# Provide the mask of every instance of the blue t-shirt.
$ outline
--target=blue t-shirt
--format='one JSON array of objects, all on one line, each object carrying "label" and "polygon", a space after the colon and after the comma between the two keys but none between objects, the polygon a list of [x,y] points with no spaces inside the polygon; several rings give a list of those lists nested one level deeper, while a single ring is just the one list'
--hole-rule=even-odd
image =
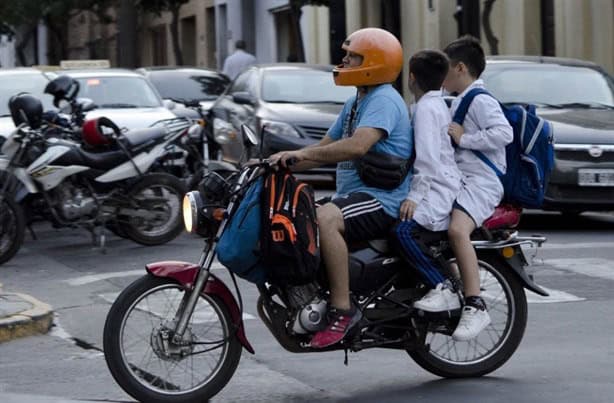
[{"label": "blue t-shirt", "polygon": [[[350,113],[356,97],[352,97],[346,102],[342,111],[333,125],[328,131],[329,137],[334,140],[350,137],[356,128],[367,127],[380,129],[387,133],[371,148],[377,152],[383,152],[403,158],[409,158],[413,149],[413,133],[408,114],[407,106],[398,92],[389,84],[384,84],[373,88],[358,101],[353,124],[350,128]],[[337,164],[336,196],[343,196],[353,193],[361,192],[368,193],[381,202],[386,214],[398,219],[400,205],[408,193],[411,180],[411,173],[400,186],[392,190],[386,190],[368,186],[359,177],[353,161],[344,161]]]}]

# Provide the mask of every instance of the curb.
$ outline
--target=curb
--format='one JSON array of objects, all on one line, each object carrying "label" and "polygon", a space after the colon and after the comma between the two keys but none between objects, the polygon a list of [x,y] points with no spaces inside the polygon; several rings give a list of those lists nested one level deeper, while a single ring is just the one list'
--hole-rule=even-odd
[{"label": "curb", "polygon": [[53,311],[51,306],[36,299],[28,295],[17,293],[0,293],[0,296],[7,296],[20,299],[30,304],[31,308],[0,319],[0,343],[12,340],[21,337],[31,336],[37,334],[45,334],[50,330],[53,320]]}]

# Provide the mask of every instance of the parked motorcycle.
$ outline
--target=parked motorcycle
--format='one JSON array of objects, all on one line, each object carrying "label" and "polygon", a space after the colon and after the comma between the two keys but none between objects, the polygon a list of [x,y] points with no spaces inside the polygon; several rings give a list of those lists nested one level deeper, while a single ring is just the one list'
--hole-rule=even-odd
[{"label": "parked motorcycle", "polygon": [[22,94],[12,98],[9,103],[17,129],[10,135],[2,146],[0,158],[0,201],[2,209],[0,215],[0,264],[7,261],[15,255],[23,242],[23,234],[28,221],[47,220],[57,227],[82,227],[91,231],[104,247],[104,227],[112,223],[125,237],[144,245],[160,245],[173,239],[182,232],[181,213],[181,200],[187,189],[179,179],[169,174],[150,172],[152,165],[185,130],[171,131],[164,128],[155,128],[123,133],[108,119],[98,118],[98,130],[119,145],[119,150],[96,153],[87,152],[76,141],[44,136],[41,101],[28,94]]},{"label": "parked motorcycle", "polygon": [[[350,245],[350,285],[353,300],[363,314],[363,318],[340,343],[324,349],[315,349],[310,346],[311,336],[324,327],[329,296],[325,271],[321,268],[318,280],[301,286],[267,283],[260,287],[256,310],[260,317],[280,345],[289,352],[304,353],[339,350],[356,352],[371,348],[385,348],[405,351],[421,367],[436,375],[449,378],[482,376],[496,370],[510,358],[521,342],[527,322],[526,288],[541,295],[548,295],[525,272],[526,260],[520,245],[541,244],[546,240],[541,236],[521,237],[517,232],[504,228],[479,230],[473,243],[478,256],[482,295],[488,306],[493,322],[475,339],[463,342],[451,338],[460,318],[460,309],[435,316],[415,309],[412,304],[428,291],[417,275],[417,270],[407,264],[386,239]],[[146,265],[147,273],[124,290],[111,307],[104,328],[104,350],[106,362],[116,382],[129,394],[140,401],[155,402],[184,402],[205,401],[218,393],[233,376],[244,348],[253,354],[254,350],[246,336],[242,320],[243,306],[240,291],[232,275],[238,303],[229,289],[211,270],[216,253],[217,242],[235,213],[243,195],[252,182],[272,169],[267,161],[243,167],[226,181],[214,172],[206,176],[199,191],[187,193],[183,206],[186,229],[205,236],[205,247],[198,263],[178,262],[159,262]],[[457,287],[463,288],[446,234],[436,233],[429,242],[430,252]],[[243,125],[243,135],[255,145],[257,138]]]},{"label": "parked motorcycle", "polygon": [[[86,119],[86,113],[97,108],[92,100],[85,98],[77,98],[80,86],[79,82],[70,76],[62,75],[49,82],[45,89],[45,93],[52,95],[54,104],[60,111],[45,111],[45,117],[47,124],[47,135],[73,140],[81,143],[86,151],[94,153],[116,151],[120,149],[117,144],[109,142],[106,137],[99,141],[96,132],[96,119]],[[200,152],[205,123],[204,115],[200,109],[200,105],[189,105],[203,117],[197,122],[192,122],[186,118],[167,119],[153,123],[149,128],[165,128],[170,131],[183,130],[183,134],[176,137],[155,162],[151,169],[152,171],[169,173],[181,179],[189,189],[194,189],[196,185],[202,178],[202,170],[204,154]]]}]

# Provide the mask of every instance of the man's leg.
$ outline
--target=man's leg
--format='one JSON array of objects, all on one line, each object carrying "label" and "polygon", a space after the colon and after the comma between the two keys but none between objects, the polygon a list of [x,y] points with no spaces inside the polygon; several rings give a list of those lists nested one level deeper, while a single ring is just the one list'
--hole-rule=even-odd
[{"label": "man's leg", "polygon": [[342,310],[348,310],[351,308],[349,296],[349,281],[348,250],[346,242],[343,235],[345,229],[343,217],[340,209],[335,205],[330,202],[317,209],[317,214],[319,226],[322,257],[324,261],[330,286],[331,298],[331,305]]}]

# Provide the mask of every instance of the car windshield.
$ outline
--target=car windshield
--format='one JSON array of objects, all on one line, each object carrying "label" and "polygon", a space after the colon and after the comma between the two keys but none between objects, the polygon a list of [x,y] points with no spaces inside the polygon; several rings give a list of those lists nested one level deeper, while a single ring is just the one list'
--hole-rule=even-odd
[{"label": "car windshield", "polygon": [[148,77],[164,99],[170,99],[192,101],[200,101],[216,99],[219,95],[223,93],[229,83],[228,80],[221,76],[175,72],[163,72],[157,73],[153,72]]},{"label": "car windshield", "polygon": [[355,87],[339,86],[335,85],[332,73],[328,71],[314,70],[306,70],[272,70],[264,73],[262,87],[262,99],[267,102],[284,103],[337,103],[342,104],[357,91]]},{"label": "car windshield", "polygon": [[9,100],[12,96],[22,92],[26,92],[30,93],[38,98],[42,101],[44,110],[48,110],[53,108],[52,100],[52,96],[43,92],[45,87],[49,81],[43,74],[35,72],[28,74],[21,73],[13,74],[0,74],[0,116],[10,116],[8,105]]},{"label": "car windshield", "polygon": [[610,78],[596,70],[590,68],[549,64],[530,65],[518,64],[502,64],[490,63],[482,75],[486,88],[503,103],[513,103],[518,102],[549,106],[563,106],[567,105],[605,107],[614,107],[614,85]]},{"label": "car windshield", "polygon": [[87,78],[76,78],[80,85],[78,97],[91,98],[98,108],[122,108],[157,107],[162,106],[162,102],[158,95],[144,78],[140,77],[89,77]]}]

